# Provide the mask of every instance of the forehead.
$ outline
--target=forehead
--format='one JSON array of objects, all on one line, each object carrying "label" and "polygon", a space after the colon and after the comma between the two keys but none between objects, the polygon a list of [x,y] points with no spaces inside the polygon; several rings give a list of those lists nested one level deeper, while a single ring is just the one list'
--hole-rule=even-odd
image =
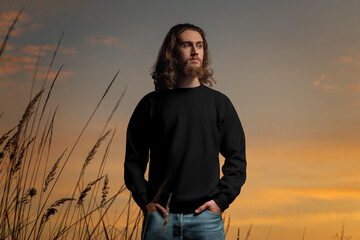
[{"label": "forehead", "polygon": [[179,42],[189,42],[187,41],[194,42],[202,42],[203,40],[203,39],[200,33],[196,31],[192,30],[185,30],[185,31],[180,34],[179,34],[178,38]]}]

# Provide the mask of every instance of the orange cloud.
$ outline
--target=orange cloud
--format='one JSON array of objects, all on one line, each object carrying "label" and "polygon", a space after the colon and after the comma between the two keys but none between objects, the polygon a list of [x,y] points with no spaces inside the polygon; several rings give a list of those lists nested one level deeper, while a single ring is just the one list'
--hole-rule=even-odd
[{"label": "orange cloud", "polygon": [[23,83],[15,82],[17,81],[6,80],[2,81],[4,80],[0,81],[0,87],[10,89],[28,89],[29,87],[29,83],[27,82]]},{"label": "orange cloud", "polygon": [[338,88],[338,86],[336,85],[325,85],[321,87],[325,90],[330,90]]},{"label": "orange cloud", "polygon": [[350,89],[357,91],[359,91],[360,93],[360,85],[352,85],[351,87],[350,85]]},{"label": "orange cloud", "polygon": [[344,56],[340,58],[340,62],[343,63],[349,63],[353,61],[353,60],[352,56]]},{"label": "orange cloud", "polygon": [[88,40],[88,42],[92,44],[93,45],[98,45],[113,46],[121,49],[128,50],[132,50],[136,49],[130,44],[129,43],[118,38],[101,34],[95,34],[91,36],[90,36]]},{"label": "orange cloud", "polygon": [[45,26],[43,24],[35,23],[33,24],[29,27],[29,31],[36,31],[43,28]]},{"label": "orange cloud", "polygon": [[6,74],[11,74],[19,72],[23,69],[22,65],[27,64],[36,63],[37,59],[33,57],[25,56],[4,56],[3,59],[4,60],[0,62],[0,76],[2,76]]},{"label": "orange cloud", "polygon": [[[20,51],[33,55],[38,55],[40,50],[41,46],[27,45]],[[76,47],[60,47],[59,52],[63,54],[75,54],[76,52]],[[47,54],[46,51],[53,51],[56,49],[56,45],[43,45],[42,47],[42,51],[41,55],[43,56]]]},{"label": "orange cloud", "polygon": [[[77,75],[73,72],[67,71],[61,71],[58,77],[57,81],[59,82],[63,82],[69,78],[69,77]],[[49,75],[48,79],[52,80],[54,79],[57,73],[58,72],[50,72]]]},{"label": "orange cloud", "polygon": [[328,74],[321,74],[320,78],[321,80],[325,80],[329,79],[330,75]]},{"label": "orange cloud", "polygon": [[16,47],[15,46],[8,43],[6,45],[6,50],[11,51],[9,50],[14,50]]},{"label": "orange cloud", "polygon": [[231,219],[231,224],[238,225],[243,225],[247,226],[249,223],[253,223],[257,225],[267,225],[271,224],[276,225],[280,225],[296,227],[306,225],[310,225],[322,223],[329,224],[329,222],[338,221],[341,219],[346,219],[349,221],[356,221],[360,220],[360,211],[356,211],[348,213],[344,212],[334,212],[330,210],[329,211],[320,213],[314,213],[310,212],[304,213],[305,212],[294,214],[286,214],[278,213],[274,215],[270,216],[250,216],[246,218]]},{"label": "orange cloud", "polygon": [[[21,51],[32,55],[38,55],[40,50],[40,46],[39,46],[28,45],[24,47]],[[54,49],[52,48],[54,47],[49,45],[45,45],[43,46],[42,47],[42,51],[41,56],[46,55],[45,51],[50,50]]]},{"label": "orange cloud", "polygon": [[285,194],[286,196],[291,197],[297,198],[299,197],[304,198],[321,199],[325,200],[338,199],[345,199],[360,200],[360,192],[359,190],[343,189],[332,189],[312,188],[276,188],[278,189],[273,189],[269,190],[268,194],[270,195],[277,196]]},{"label": "orange cloud", "polygon": [[75,54],[76,52],[76,47],[63,47],[61,48],[60,49],[60,53],[65,54]]},{"label": "orange cloud", "polygon": [[[77,75],[73,72],[69,71],[64,71],[64,69],[62,69],[62,70],[59,74],[57,81],[58,82],[63,82],[68,79],[69,79],[69,77]],[[37,79],[45,79],[48,69],[48,67],[39,67],[37,70]],[[34,76],[33,75],[33,70],[35,69],[35,65],[25,65],[24,68],[28,70],[32,70],[27,73],[27,75],[30,77]],[[57,69],[56,71],[52,71],[49,73],[48,80],[51,81],[54,79],[57,73]]]},{"label": "orange cloud", "polygon": [[[0,35],[5,35],[8,31],[11,25],[16,17],[18,13],[17,11],[10,11],[6,12],[0,13]],[[21,23],[27,22],[31,19],[30,18],[27,14],[23,13],[20,16],[16,27],[11,33],[12,36],[17,36],[21,35],[24,30],[25,30]]]}]

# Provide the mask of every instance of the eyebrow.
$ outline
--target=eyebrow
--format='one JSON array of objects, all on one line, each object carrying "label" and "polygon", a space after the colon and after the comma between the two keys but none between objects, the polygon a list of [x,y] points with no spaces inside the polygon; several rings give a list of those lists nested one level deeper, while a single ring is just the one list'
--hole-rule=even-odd
[{"label": "eyebrow", "polygon": [[[184,42],[180,42],[180,44],[189,43],[194,43],[191,41],[182,41]],[[198,43],[204,44],[204,42],[202,41],[199,41],[195,42],[195,44],[200,44]]]}]

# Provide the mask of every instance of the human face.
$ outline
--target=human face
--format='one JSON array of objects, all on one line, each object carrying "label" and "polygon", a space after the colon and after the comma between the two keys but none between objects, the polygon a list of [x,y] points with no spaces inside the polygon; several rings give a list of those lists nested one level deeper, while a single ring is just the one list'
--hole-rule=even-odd
[{"label": "human face", "polygon": [[200,33],[196,31],[190,30],[185,30],[185,31],[181,33],[178,37],[176,45],[176,50],[178,58],[178,62],[180,66],[185,67],[185,66],[197,68],[201,68],[202,63],[204,54],[204,44],[203,39]]}]

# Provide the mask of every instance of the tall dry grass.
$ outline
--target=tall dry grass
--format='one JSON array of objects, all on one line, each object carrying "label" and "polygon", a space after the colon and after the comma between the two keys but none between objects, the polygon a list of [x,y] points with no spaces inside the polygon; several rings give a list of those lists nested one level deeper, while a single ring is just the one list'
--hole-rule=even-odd
[{"label": "tall dry grass", "polygon": [[[112,181],[105,172],[105,168],[109,152],[117,129],[108,129],[109,123],[117,109],[126,91],[126,87],[109,116],[105,124],[88,155],[85,159],[74,186],[69,186],[70,194],[54,199],[57,194],[59,180],[64,174],[73,154],[89,124],[104,100],[109,90],[117,78],[119,71],[113,77],[79,134],[73,145],[63,151],[55,160],[51,160],[51,155],[57,107],[52,110],[48,110],[48,103],[57,80],[61,73],[63,66],[59,68],[49,88],[46,84],[56,58],[64,33],[62,32],[41,87],[33,97],[34,84],[41,54],[40,48],[30,92],[30,100],[19,122],[11,129],[2,134],[0,138],[0,192],[2,192],[0,199],[0,239],[132,239],[137,239],[142,216],[141,211],[137,209],[130,194],[127,203],[119,214],[108,214],[116,212],[117,208],[114,204],[121,194],[128,194],[125,185],[116,184],[113,188],[119,187],[111,196],[109,190]],[[100,166],[95,178],[86,184],[84,175],[88,166],[100,158]],[[0,53],[0,60],[6,49],[6,45],[11,33],[23,10],[21,9],[11,25],[1,46]],[[105,153],[101,157],[97,156],[98,150],[106,143]],[[122,219],[126,219],[126,224],[120,223]]]}]

